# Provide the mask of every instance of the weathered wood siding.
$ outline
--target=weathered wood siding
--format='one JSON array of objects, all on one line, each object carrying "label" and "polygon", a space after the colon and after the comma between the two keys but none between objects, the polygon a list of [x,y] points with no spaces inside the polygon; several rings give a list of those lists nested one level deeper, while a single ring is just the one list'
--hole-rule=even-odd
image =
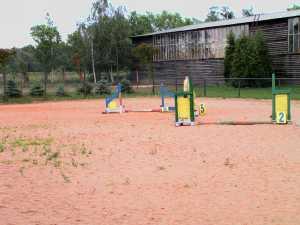
[{"label": "weathered wood siding", "polygon": [[[288,51],[288,19],[277,19],[279,20],[265,21],[257,23],[249,24],[250,35],[258,31],[262,31],[268,48],[272,63],[273,68],[278,76],[285,77],[300,78],[300,54],[290,54]],[[174,82],[175,79],[182,79],[185,75],[190,75],[196,83],[201,82],[205,79],[209,80],[210,83],[217,83],[217,81],[212,79],[216,77],[220,78],[224,78],[224,59],[207,59],[205,60],[185,60],[171,61],[155,62],[154,65],[155,70],[154,72],[157,81]],[[133,41],[136,45],[143,42],[151,44],[152,42],[152,37],[135,38]],[[148,78],[146,71],[141,68],[139,70],[139,75],[140,81],[145,83],[150,82],[146,79]],[[135,73],[133,73],[132,80],[135,81]],[[300,83],[299,79],[297,83]]]},{"label": "weathered wood siding", "polygon": [[[190,76],[195,84],[201,84],[203,81],[203,79],[206,79],[208,84],[224,83],[224,59],[210,59],[208,60],[188,60],[174,61],[154,62],[154,73],[156,84],[163,82],[166,84],[176,84],[176,79],[181,83],[185,76]],[[150,84],[151,82],[145,68],[141,68],[139,71],[139,79],[141,84]],[[135,82],[136,78],[135,72],[133,72],[131,81]]]},{"label": "weathered wood siding", "polygon": [[[180,83],[184,78],[186,76],[190,76],[195,84],[199,84],[203,82],[203,79],[208,79],[207,83],[223,83],[224,73],[224,59],[209,59],[205,60],[181,60],[154,62],[154,74],[156,82],[154,83],[158,84],[161,82],[168,84],[176,84],[176,78]],[[146,68],[141,65],[137,65],[138,70],[139,84],[151,84],[152,82],[149,78]],[[137,46],[138,44],[145,43],[152,44],[152,37],[143,37],[141,38],[134,38],[133,41],[134,46]],[[130,80],[135,83],[137,78],[136,71],[132,71]]]},{"label": "weathered wood siding", "polygon": [[259,31],[263,33],[271,58],[273,68],[278,76],[285,77],[300,78],[300,54],[290,54],[288,51],[288,19],[283,19],[279,20],[275,20],[266,22],[260,22],[258,25],[250,24],[250,34]]}]

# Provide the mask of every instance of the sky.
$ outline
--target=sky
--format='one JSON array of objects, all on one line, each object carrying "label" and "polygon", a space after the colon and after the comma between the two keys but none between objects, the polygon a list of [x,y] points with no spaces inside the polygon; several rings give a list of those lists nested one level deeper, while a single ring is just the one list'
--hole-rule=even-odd
[{"label": "sky", "polygon": [[[49,12],[62,36],[65,41],[67,36],[75,30],[78,22],[83,21],[89,15],[93,0],[0,0],[0,48],[21,47],[33,43],[30,33],[30,29],[32,26],[45,23],[46,12]],[[235,12],[236,16],[240,16],[240,13],[243,8],[248,8],[253,7],[255,13],[270,13],[274,12],[285,11],[288,6],[294,4],[300,4],[300,0],[275,0],[271,3],[267,0],[229,0],[225,1],[219,0],[149,0],[111,0],[110,2],[115,6],[126,6],[128,12],[135,11],[142,13],[149,11],[155,13],[159,13],[164,10],[172,12],[178,12],[185,17],[193,17],[204,20],[208,11],[211,6],[228,6]]]}]

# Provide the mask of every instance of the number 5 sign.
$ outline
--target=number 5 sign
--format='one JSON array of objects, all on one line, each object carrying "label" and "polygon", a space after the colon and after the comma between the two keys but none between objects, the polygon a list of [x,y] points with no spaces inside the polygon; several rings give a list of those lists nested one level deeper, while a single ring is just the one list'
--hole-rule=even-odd
[{"label": "number 5 sign", "polygon": [[200,104],[199,111],[200,116],[205,116],[206,114],[206,108],[205,104]]}]

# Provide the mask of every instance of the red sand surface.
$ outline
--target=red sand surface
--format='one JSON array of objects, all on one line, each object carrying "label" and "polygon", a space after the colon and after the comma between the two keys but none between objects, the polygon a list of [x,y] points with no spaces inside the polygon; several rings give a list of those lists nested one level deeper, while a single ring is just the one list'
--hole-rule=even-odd
[{"label": "red sand surface", "polygon": [[[0,105],[0,225],[51,225],[71,225],[75,224],[98,225],[218,225],[300,225],[300,102],[293,102],[293,114],[294,124],[286,126],[265,125],[243,126],[226,126],[214,125],[174,128],[174,115],[169,113],[137,113],[102,115],[103,101],[90,100],[22,105]],[[205,99],[208,111],[207,117],[198,121],[222,121],[229,120],[254,121],[270,121],[271,101],[241,100]],[[126,108],[157,108],[160,102],[159,98],[126,99]]]}]

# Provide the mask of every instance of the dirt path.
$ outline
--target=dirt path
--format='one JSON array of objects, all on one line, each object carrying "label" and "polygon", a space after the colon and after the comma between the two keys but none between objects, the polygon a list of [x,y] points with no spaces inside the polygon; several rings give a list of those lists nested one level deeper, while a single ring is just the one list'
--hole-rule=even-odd
[{"label": "dirt path", "polygon": [[[174,128],[174,115],[155,113],[131,113],[119,115],[102,115],[103,101],[81,101],[19,105],[0,106],[0,225],[50,224],[123,225],[197,225],[201,224],[210,225],[295,225],[300,223],[300,102],[293,102],[293,116],[295,123],[289,126],[260,125],[254,126],[202,126]],[[251,120],[268,121],[271,113],[271,101],[205,99],[209,115],[202,121]],[[126,99],[126,108],[158,108],[159,98]]]}]

